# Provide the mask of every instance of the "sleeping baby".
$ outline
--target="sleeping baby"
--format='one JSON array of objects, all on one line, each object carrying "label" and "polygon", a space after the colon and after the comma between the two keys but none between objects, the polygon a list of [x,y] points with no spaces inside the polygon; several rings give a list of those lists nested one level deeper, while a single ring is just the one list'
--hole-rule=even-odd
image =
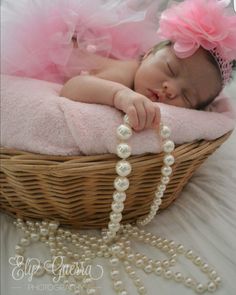
[{"label": "sleeping baby", "polygon": [[[72,77],[63,86],[60,95],[76,101],[110,105],[126,113],[129,117],[130,123],[134,130],[140,131],[146,128],[155,128],[160,123],[160,111],[157,102],[163,103],[180,107],[196,109],[202,109],[212,102],[230,80],[236,56],[236,31],[232,29],[236,27],[236,16],[228,15],[220,3],[214,0],[206,1],[187,0],[166,10],[161,16],[158,34],[164,40],[154,46],[139,59],[120,60],[99,56],[94,53],[87,53],[97,59],[99,66],[96,70]],[[202,17],[208,15],[207,20]]]}]

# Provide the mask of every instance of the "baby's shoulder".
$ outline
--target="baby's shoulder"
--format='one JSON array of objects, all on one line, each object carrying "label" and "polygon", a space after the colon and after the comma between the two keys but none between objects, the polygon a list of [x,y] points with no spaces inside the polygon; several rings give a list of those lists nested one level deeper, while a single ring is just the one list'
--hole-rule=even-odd
[{"label": "baby's shoulder", "polygon": [[104,79],[113,81],[121,84],[126,86],[127,87],[132,88],[134,79],[134,77],[136,70],[136,61],[127,61],[111,60],[104,68],[94,73],[94,76]]}]

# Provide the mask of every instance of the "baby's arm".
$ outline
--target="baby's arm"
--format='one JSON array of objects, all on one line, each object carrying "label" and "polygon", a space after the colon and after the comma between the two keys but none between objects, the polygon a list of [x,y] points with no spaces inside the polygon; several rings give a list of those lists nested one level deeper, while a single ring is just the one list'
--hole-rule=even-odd
[{"label": "baby's arm", "polygon": [[67,81],[63,87],[61,91],[60,95],[75,101],[83,102],[88,103],[94,103],[103,104],[111,106],[114,106],[114,98],[117,92],[122,89],[127,88],[119,83],[98,78],[94,76],[89,75],[87,76],[76,76]]},{"label": "baby's arm", "polygon": [[66,82],[61,91],[60,96],[68,98],[72,100],[81,102],[103,104],[111,106],[121,110],[129,116],[131,125],[135,130],[139,131],[146,128],[157,127],[160,120],[160,112],[158,106],[144,96],[119,83],[87,75],[89,76],[76,76]]}]

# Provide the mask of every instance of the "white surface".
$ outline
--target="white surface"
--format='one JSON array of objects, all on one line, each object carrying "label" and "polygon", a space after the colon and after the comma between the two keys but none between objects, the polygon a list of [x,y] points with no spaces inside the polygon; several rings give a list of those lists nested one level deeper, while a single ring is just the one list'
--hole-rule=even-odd
[{"label": "white surface", "polygon": [[[160,214],[155,219],[146,229],[156,234],[175,240],[189,248],[193,248],[199,255],[208,260],[211,265],[215,267],[223,278],[223,283],[220,289],[215,293],[221,295],[232,295],[236,293],[235,279],[236,275],[236,221],[235,217],[236,207],[236,200],[235,196],[236,188],[236,156],[235,152],[236,144],[236,132],[234,132],[228,141],[203,164],[185,188],[181,196],[171,207]],[[14,256],[14,247],[18,240],[19,235],[12,223],[13,220],[4,214],[1,214],[1,295],[12,295],[16,293],[20,295],[37,294],[52,294],[54,295],[69,294],[51,284],[49,277],[36,278],[30,283],[26,277],[18,281],[13,279],[8,261],[9,257]],[[148,290],[148,294],[155,295],[158,287],[158,293],[163,295],[176,294],[182,295],[193,294],[191,290],[174,282],[152,275],[147,276],[143,276]],[[108,269],[105,264],[103,278],[97,282],[101,287],[101,294],[113,294],[106,270]],[[46,248],[35,245],[30,250],[31,257],[43,257],[47,258],[47,252]],[[158,257],[160,252],[142,244],[138,249],[152,257]],[[200,274],[187,263],[185,270],[189,271],[193,274]],[[130,294],[137,294],[132,285],[131,281],[127,281]]]}]

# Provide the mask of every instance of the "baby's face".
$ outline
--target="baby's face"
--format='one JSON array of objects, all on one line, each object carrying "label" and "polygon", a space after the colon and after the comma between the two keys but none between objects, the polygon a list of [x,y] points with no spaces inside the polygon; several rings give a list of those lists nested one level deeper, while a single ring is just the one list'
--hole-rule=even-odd
[{"label": "baby's face", "polygon": [[196,53],[189,58],[181,59],[175,56],[172,46],[166,46],[153,54],[149,54],[142,62],[136,72],[134,82],[134,89],[135,91],[144,95],[154,102],[159,102],[180,107],[191,108],[197,108],[205,102],[209,100],[210,97],[214,97],[221,91],[221,80],[220,75],[217,69],[207,58],[206,54],[202,48],[198,49]]}]

